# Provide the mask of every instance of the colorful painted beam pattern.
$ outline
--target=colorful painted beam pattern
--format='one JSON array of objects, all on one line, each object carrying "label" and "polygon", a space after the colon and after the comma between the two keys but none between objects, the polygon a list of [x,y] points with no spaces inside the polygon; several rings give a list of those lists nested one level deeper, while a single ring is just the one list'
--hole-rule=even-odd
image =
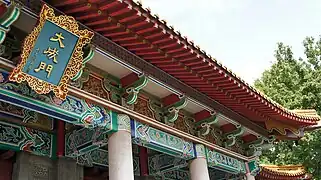
[{"label": "colorful painted beam pattern", "polygon": [[182,139],[151,127],[132,120],[131,123],[133,142],[137,144],[169,155],[176,157],[180,157],[184,159],[190,159],[194,158],[194,152],[193,143],[185,141]]},{"label": "colorful painted beam pattern", "polygon": [[207,149],[206,151],[207,155],[207,159],[208,165],[209,167],[221,170],[226,172],[238,174],[239,173],[246,173],[245,164],[243,161],[240,161],[236,159],[225,155],[215,151],[211,151]]},{"label": "colorful painted beam pattern", "polygon": [[42,114],[77,125],[82,126],[89,128],[101,127],[102,128],[111,130],[113,129],[112,124],[108,121],[110,117],[109,111],[104,108],[89,103],[84,100],[69,96],[63,101],[59,99],[52,94],[44,95],[37,94],[37,93],[30,89],[26,83],[16,84],[18,83],[10,82],[8,79],[9,74],[1,69],[0,72],[0,101],[6,102],[24,108],[41,113]]},{"label": "colorful painted beam pattern", "polygon": [[15,123],[18,123],[23,126],[27,124],[31,126],[36,128],[40,128],[45,131],[49,131],[53,130],[53,125],[54,119],[50,117],[25,109],[22,108],[8,103],[2,102],[0,100],[0,119],[4,119],[2,120],[11,123],[10,119],[19,120]]},{"label": "colorful painted beam pattern", "polygon": [[106,119],[107,125],[109,127],[107,131],[105,128],[103,128],[97,127],[93,129],[86,128],[82,128],[78,130],[75,130],[71,132],[66,134],[65,139],[65,155],[69,157],[74,157],[79,156],[92,151],[108,144],[108,135],[109,133],[117,131],[118,127],[117,122],[117,114],[114,112],[110,111],[108,117],[107,115],[108,119]]},{"label": "colorful painted beam pattern", "polygon": [[[97,149],[95,150],[82,155],[75,158],[76,159],[78,164],[81,165],[88,167],[99,166],[104,167],[108,167],[108,151],[103,149]],[[133,160],[134,172],[135,175],[140,175],[139,157],[135,156],[133,156]]]},{"label": "colorful painted beam pattern", "polygon": [[3,149],[7,149],[15,151],[24,151],[43,156],[55,157],[55,153],[52,151],[55,149],[54,144],[54,136],[50,134],[36,130],[17,125],[7,123],[3,122],[0,121],[0,148]]},{"label": "colorful painted beam pattern", "polygon": [[150,175],[158,174],[162,172],[176,170],[189,166],[187,160],[182,159],[173,157],[166,154],[158,154],[148,158],[149,172]]}]

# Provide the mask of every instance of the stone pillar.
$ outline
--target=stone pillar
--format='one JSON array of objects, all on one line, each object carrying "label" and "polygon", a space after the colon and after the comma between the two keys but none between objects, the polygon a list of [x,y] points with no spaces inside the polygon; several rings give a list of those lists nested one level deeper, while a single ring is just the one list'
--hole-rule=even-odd
[{"label": "stone pillar", "polygon": [[112,180],[134,180],[133,160],[132,153],[131,131],[130,122],[130,117],[124,114],[118,114],[117,120],[118,122],[118,131],[114,133],[109,137],[108,144],[109,171],[109,179]]},{"label": "stone pillar", "polygon": [[14,165],[12,180],[36,180],[34,179],[41,180],[83,180],[83,167],[76,164],[76,161],[68,159],[62,158],[56,161],[51,159],[47,157],[33,155],[26,152],[17,153],[16,161]]},{"label": "stone pillar", "polygon": [[248,173],[244,176],[246,176],[246,180],[255,180],[255,178],[252,174],[251,176],[251,173]]},{"label": "stone pillar", "polygon": [[57,164],[57,180],[83,180],[84,178],[83,166],[78,165],[75,160],[64,158],[62,157],[58,159]]},{"label": "stone pillar", "polygon": [[12,180],[32,180],[36,179],[43,180],[56,180],[56,175],[57,173],[55,164],[50,158],[46,157],[32,155],[26,152],[19,152],[16,157],[16,161],[14,165]]},{"label": "stone pillar", "polygon": [[195,146],[195,159],[191,160],[189,168],[190,172],[191,180],[210,180],[208,171],[206,155],[205,154],[205,147],[202,145],[198,144],[196,145]]}]

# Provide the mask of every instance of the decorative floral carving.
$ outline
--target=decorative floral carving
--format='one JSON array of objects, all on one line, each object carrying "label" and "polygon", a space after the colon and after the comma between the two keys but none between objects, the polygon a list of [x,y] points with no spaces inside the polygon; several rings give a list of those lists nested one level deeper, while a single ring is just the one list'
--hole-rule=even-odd
[{"label": "decorative floral carving", "polygon": [[22,122],[33,126],[34,127],[38,127],[45,130],[52,130],[53,128],[53,119],[45,115],[28,110],[24,109],[23,111],[24,115],[23,121]]},{"label": "decorative floral carving", "polygon": [[134,111],[138,112],[139,113],[149,117],[155,119],[153,111],[149,108],[148,100],[142,99],[144,98],[138,97],[140,98],[137,98],[136,104],[134,106]]},{"label": "decorative floral carving", "polygon": [[88,81],[89,80],[89,76],[90,72],[88,68],[84,68],[81,77],[75,80],[70,81],[70,85],[78,88],[81,89],[83,88],[83,83]]},{"label": "decorative floral carving", "polygon": [[184,117],[180,115],[179,116],[175,122],[173,127],[179,130],[183,131],[187,133],[191,133],[190,132],[187,125],[184,120]]},{"label": "decorative floral carving", "polygon": [[126,103],[126,99],[122,97],[121,98],[121,105],[126,108],[132,110],[134,110],[134,106],[136,105],[133,104],[128,104]]},{"label": "decorative floral carving", "polygon": [[164,116],[163,107],[161,103],[151,99],[149,99],[148,107],[153,111],[154,116],[157,121],[164,122]]},{"label": "decorative floral carving", "polygon": [[24,114],[23,113],[23,108],[17,107],[19,106],[15,106],[11,104],[10,104],[0,101],[0,112],[5,112],[3,113],[14,115],[22,118]]},{"label": "decorative floral carving", "polygon": [[240,154],[243,154],[244,156],[245,152],[245,148],[241,145],[244,144],[242,140],[238,138],[237,137],[235,144],[233,146],[229,147],[227,146],[226,148],[232,151],[236,152]]},{"label": "decorative floral carving", "polygon": [[223,146],[224,141],[222,137],[222,131],[216,128],[213,128],[211,132],[211,133],[214,138],[215,145],[216,144],[220,146]]},{"label": "decorative floral carving", "polygon": [[82,90],[83,90],[90,93],[102,98],[109,100],[110,100],[108,91],[104,88],[102,80],[95,77],[91,75],[89,75],[88,81],[85,82],[84,81]]},{"label": "decorative floral carving", "polygon": [[[211,143],[212,143],[216,144],[216,140],[212,133],[209,133],[209,134],[202,138]],[[213,129],[210,130],[213,131]]]},{"label": "decorative floral carving", "polygon": [[195,120],[189,116],[184,116],[184,123],[188,129],[190,134],[195,135],[196,132],[194,128],[195,128]]}]

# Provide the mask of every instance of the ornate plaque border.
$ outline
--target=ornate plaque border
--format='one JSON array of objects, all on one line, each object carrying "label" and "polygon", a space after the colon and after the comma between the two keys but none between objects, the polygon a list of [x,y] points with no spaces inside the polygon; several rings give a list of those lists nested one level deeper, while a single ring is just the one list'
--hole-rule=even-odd
[{"label": "ornate plaque border", "polygon": [[[76,20],[73,17],[64,15],[55,16],[53,9],[48,6],[49,5],[44,4],[41,11],[38,25],[32,31],[25,39],[21,55],[21,61],[13,71],[10,75],[9,80],[20,83],[26,80],[28,84],[37,94],[46,94],[53,90],[55,95],[59,98],[64,100],[66,97],[68,92],[68,88],[67,90],[69,80],[75,76],[82,69],[83,63],[83,47],[90,42],[94,35],[93,32],[86,29],[84,30],[80,30]],[[72,55],[67,65],[64,73],[58,85],[59,86],[54,85],[32,76],[27,74],[22,71],[32,50],[36,43],[36,41],[46,21],[47,19],[60,27],[78,36],[79,38]]]}]

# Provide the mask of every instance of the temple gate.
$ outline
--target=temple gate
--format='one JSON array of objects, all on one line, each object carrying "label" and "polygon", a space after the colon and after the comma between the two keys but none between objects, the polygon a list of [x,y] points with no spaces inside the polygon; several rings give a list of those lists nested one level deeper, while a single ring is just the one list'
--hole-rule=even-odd
[{"label": "temple gate", "polygon": [[56,0],[24,0],[18,1],[2,0],[0,7],[0,149],[0,179],[27,180],[37,179],[46,180],[107,180],[162,179],[171,180],[254,179],[260,170],[257,160],[263,148],[269,148],[276,139],[296,139],[304,136],[304,128],[317,124],[320,118],[314,110],[288,110],[254,89],[199,48],[140,4],[131,0]]}]

